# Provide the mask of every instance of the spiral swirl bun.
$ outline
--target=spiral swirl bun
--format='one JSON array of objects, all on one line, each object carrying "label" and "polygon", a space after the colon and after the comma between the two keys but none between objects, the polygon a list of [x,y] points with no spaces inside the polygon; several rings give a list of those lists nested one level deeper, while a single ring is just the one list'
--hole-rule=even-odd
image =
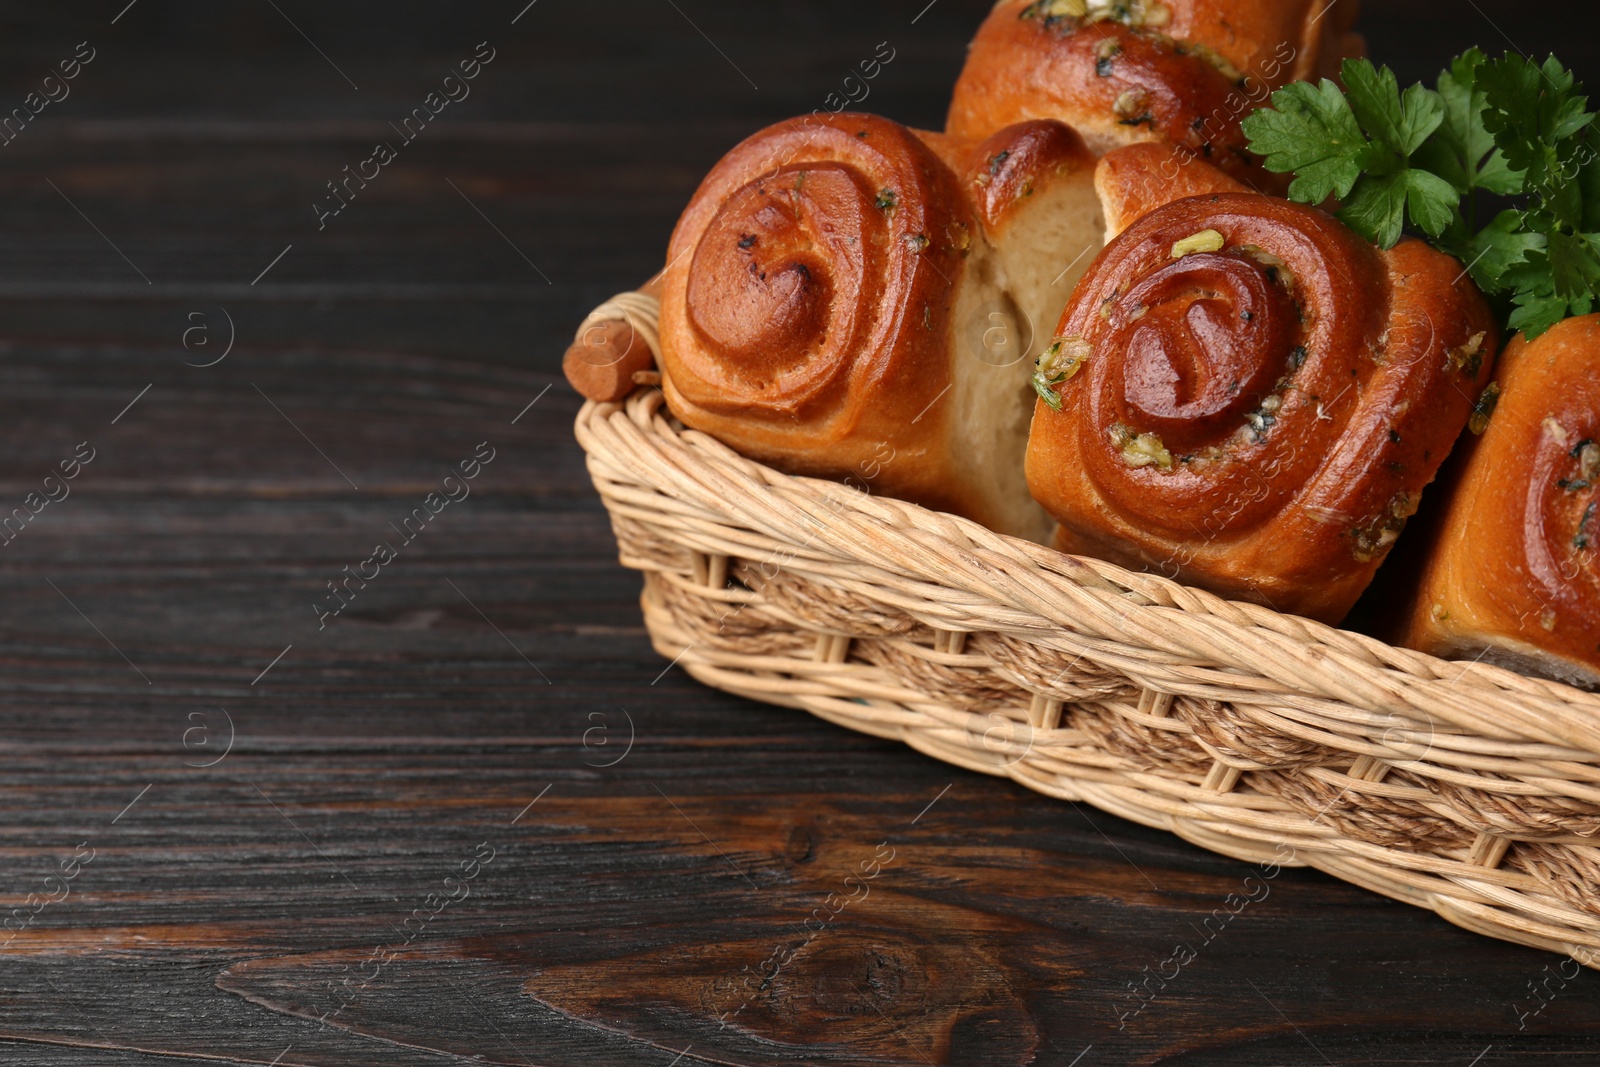
[{"label": "spiral swirl bun", "polygon": [[1105,390],[1095,396],[1114,400],[1109,414],[1121,421],[1149,427],[1183,452],[1195,452],[1217,442],[1242,424],[1251,407],[1270,391],[1282,369],[1261,355],[1289,351],[1298,335],[1298,310],[1287,289],[1272,283],[1260,263],[1239,254],[1197,253],[1175,260],[1134,283],[1112,312],[1103,341],[1126,356],[1109,367]]},{"label": "spiral swirl bun", "polygon": [[1030,441],[1027,476],[1035,497],[1062,523],[1061,548],[1154,567],[1222,593],[1329,620],[1341,618],[1364,588],[1469,417],[1493,354],[1493,328],[1487,307],[1453,261],[1413,241],[1382,253],[1323,212],[1272,198],[1232,193],[1176,200],[1133,225],[1103,251],[1077,288],[1040,368],[1041,384],[1061,405],[1040,400]]},{"label": "spiral swirl bun", "polygon": [[[1575,410],[1569,389],[1563,413],[1546,415],[1527,451],[1527,484],[1521,518],[1527,551],[1527,571],[1539,594],[1541,623],[1550,622],[1552,634],[1564,616],[1590,635],[1576,645],[1600,662],[1600,570],[1595,551],[1600,547],[1600,522],[1596,518],[1600,491],[1600,392],[1590,399],[1586,409]],[[1590,366],[1585,375],[1590,378],[1600,366]]]},{"label": "spiral swirl bun", "polygon": [[781,438],[784,418],[826,416],[835,434],[861,418],[863,398],[849,395],[849,382],[905,372],[937,347],[933,340],[947,312],[949,279],[959,268],[963,243],[971,241],[972,214],[951,171],[912,132],[886,119],[847,113],[779,124],[755,135],[730,153],[707,177],[673,235],[663,308],[663,344],[671,390],[680,405],[719,415],[768,415]]},{"label": "spiral swirl bun", "polygon": [[[1029,496],[1021,470],[1026,441],[1028,346],[1058,315],[1066,287],[1048,292],[1059,266],[1030,288],[1030,272],[1017,268],[1046,233],[1059,241],[1074,205],[1094,204],[1093,159],[1075,133],[1058,123],[1026,123],[980,143],[915,132],[886,119],[844,112],[771,126],[734,149],[707,177],[675,230],[664,280],[661,325],[663,388],[674,414],[750,457],[798,474],[837,478],[1025,536],[1045,537],[1049,520]],[[969,334],[1009,343],[1004,360],[969,350]],[[1093,211],[1079,211],[1088,240],[1099,242]]]},{"label": "spiral swirl bun", "polygon": [[[866,352],[864,364],[882,365],[912,324],[879,319],[877,302],[862,296],[892,297],[897,290],[924,288],[937,281],[936,252],[918,246],[918,235],[929,229],[918,159],[888,159],[866,141],[844,135],[854,160],[785,163],[734,190],[707,223],[690,255],[686,301],[688,323],[700,344],[681,350],[689,377],[708,386],[690,397],[707,408],[724,410],[764,405],[776,413],[799,413],[825,398],[853,366],[841,353]],[[934,229],[949,231],[953,217]]]},{"label": "spiral swirl bun", "polygon": [[1600,315],[1566,320],[1531,344],[1519,336],[1509,345],[1473,427],[1483,431],[1457,473],[1413,610],[1405,643],[1437,654],[1479,656],[1573,681],[1600,684],[1600,398]]}]

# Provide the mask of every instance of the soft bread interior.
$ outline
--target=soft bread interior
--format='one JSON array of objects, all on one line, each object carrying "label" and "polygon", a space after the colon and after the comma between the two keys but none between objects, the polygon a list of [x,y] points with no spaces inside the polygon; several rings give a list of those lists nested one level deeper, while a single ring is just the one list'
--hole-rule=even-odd
[{"label": "soft bread interior", "polygon": [[1100,248],[1104,223],[1090,168],[1047,183],[996,232],[973,244],[962,285],[958,288],[955,315],[950,455],[967,467],[972,483],[989,487],[1005,532],[1043,542],[1055,524],[1029,494],[1025,474],[1025,457],[1035,395],[1031,383],[1036,358],[1051,341],[1071,291]]},{"label": "soft bread interior", "polygon": [[1049,184],[995,236],[1001,272],[1000,282],[1032,327],[1032,346],[1026,354],[1029,366],[1052,340],[1070,295],[1106,240],[1103,205],[1095,186],[1093,169],[1086,168]]},{"label": "soft bread interior", "polygon": [[1032,413],[1031,362],[1026,353],[1032,345],[1016,303],[1001,283],[1000,256],[985,240],[974,240],[963,280],[956,290],[951,359],[947,453],[968,485],[988,499],[989,524],[999,532],[1044,542],[1054,523],[1029,494],[1024,469],[1029,423]]}]

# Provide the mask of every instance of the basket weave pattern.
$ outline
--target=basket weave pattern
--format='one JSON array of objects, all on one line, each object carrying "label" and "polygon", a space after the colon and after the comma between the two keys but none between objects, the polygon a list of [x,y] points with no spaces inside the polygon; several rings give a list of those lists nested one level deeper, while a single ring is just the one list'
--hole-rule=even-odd
[{"label": "basket weave pattern", "polygon": [[[624,564],[645,573],[644,616],[656,650],[705,684],[769,703],[801,708],[839,725],[904,742],[930,756],[1169,831],[1208,849],[1248,861],[1306,865],[1423,908],[1471,930],[1600,964],[1600,696],[1482,664],[1450,663],[1310,621],[994,533],[969,521],[825,481],[788,476],[746,458],[671,419],[658,389],[642,386],[622,403],[585,405],[575,426],[595,484],[610,513]],[[632,294],[597,311],[627,320],[654,342],[654,305]]]}]

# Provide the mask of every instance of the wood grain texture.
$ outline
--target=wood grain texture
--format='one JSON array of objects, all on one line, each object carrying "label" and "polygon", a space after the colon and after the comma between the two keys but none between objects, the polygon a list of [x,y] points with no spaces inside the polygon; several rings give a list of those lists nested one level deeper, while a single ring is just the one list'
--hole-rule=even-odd
[{"label": "wood grain texture", "polygon": [[[99,51],[72,86],[0,154],[0,503],[8,512],[83,440],[97,457],[0,555],[0,906],[31,911],[24,930],[0,934],[0,1064],[302,1064],[750,1064],[1589,1064],[1600,1058],[1600,983],[1551,957],[1469,935],[1425,914],[1306,871],[1262,872],[1100,813],[949,768],[896,746],[698,687],[653,654],[569,427],[578,403],[558,364],[583,313],[656,270],[677,211],[720,152],[765,123],[818,106],[881,40],[898,49],[864,105],[911,124],[936,125],[984,0],[734,6],[695,2],[275,5],[119,0],[0,12],[0,104],[10,107],[85,38]],[[1392,1],[1366,13],[1374,50],[1415,79],[1468,43],[1560,51],[1583,74],[1600,70],[1583,5]],[[321,232],[310,204],[482,40],[498,50],[473,87]],[[496,458],[323,627],[315,605],[485,440]]]}]

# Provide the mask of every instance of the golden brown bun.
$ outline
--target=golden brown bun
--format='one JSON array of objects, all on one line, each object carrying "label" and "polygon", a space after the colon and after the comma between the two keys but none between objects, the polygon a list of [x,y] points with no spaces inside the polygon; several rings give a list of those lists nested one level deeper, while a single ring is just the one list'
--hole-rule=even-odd
[{"label": "golden brown bun", "polygon": [[1058,548],[1149,569],[1225,595],[1330,622],[1341,620],[1366,586],[1465,424],[1489,371],[1496,342],[1490,311],[1457,262],[1413,240],[1382,253],[1324,212],[1275,198],[1233,193],[1182,199],[1148,214],[1106,247],[1080,283],[1058,329],[1065,355],[1086,355],[1080,370],[1057,387],[1062,410],[1038,402],[1028,452],[1027,477],[1035,497],[1062,523]]},{"label": "golden brown bun", "polygon": [[1040,242],[1088,240],[1095,251],[1103,225],[1093,189],[1093,158],[1076,135],[1058,123],[1036,123],[984,140],[920,134],[878,117],[845,113],[778,124],[738,145],[707,177],[674,232],[665,279],[661,324],[663,389],[676,416],[748,456],[793,473],[841,479],[885,494],[966,516],[998,530],[1037,539],[1048,535],[1049,519],[1030,497],[1021,471],[1029,416],[1031,358],[1091,256],[1054,282],[1038,277],[1059,255]]},{"label": "golden brown bun", "polygon": [[1327,70],[1330,60],[1335,77],[1341,59],[1364,52],[1364,40],[1350,32],[1360,12],[1359,0],[1163,0],[1171,19],[1166,26],[1151,27],[1176,40],[1201,45],[1220,55],[1242,75],[1253,75],[1275,90],[1290,81],[1310,79]]},{"label": "golden brown bun", "polygon": [[1078,133],[1059,121],[1037,120],[1019,123],[981,140],[928,131],[912,131],[931,147],[960,175],[986,229],[993,236],[1006,227],[1025,209],[1026,200],[1048,184],[1096,167],[1095,159]]},{"label": "golden brown bun", "polygon": [[1600,353],[1600,314],[1566,320],[1530,344],[1519,335],[1508,345],[1495,375],[1500,397],[1483,436],[1476,439],[1456,481],[1401,643],[1446,658],[1474,658],[1589,686],[1600,683],[1600,522]]},{"label": "golden brown bun", "polygon": [[1146,142],[1115,149],[1104,156],[1097,165],[1095,184],[1105,214],[1107,243],[1132,224],[1165,204],[1191,196],[1219,193],[1248,193],[1250,189],[1218,169],[1171,145]]},{"label": "golden brown bun", "polygon": [[1248,151],[1239,123],[1286,82],[1312,76],[1362,47],[1359,37],[1347,32],[1357,10],[1356,0],[1030,0],[1001,0],[980,28],[954,93],[947,128],[954,136],[978,137],[1025,119],[1055,118],[1075,127],[1099,154],[1119,145],[1152,140],[1176,144],[1268,191],[1281,187],[1282,179],[1262,171]]}]

